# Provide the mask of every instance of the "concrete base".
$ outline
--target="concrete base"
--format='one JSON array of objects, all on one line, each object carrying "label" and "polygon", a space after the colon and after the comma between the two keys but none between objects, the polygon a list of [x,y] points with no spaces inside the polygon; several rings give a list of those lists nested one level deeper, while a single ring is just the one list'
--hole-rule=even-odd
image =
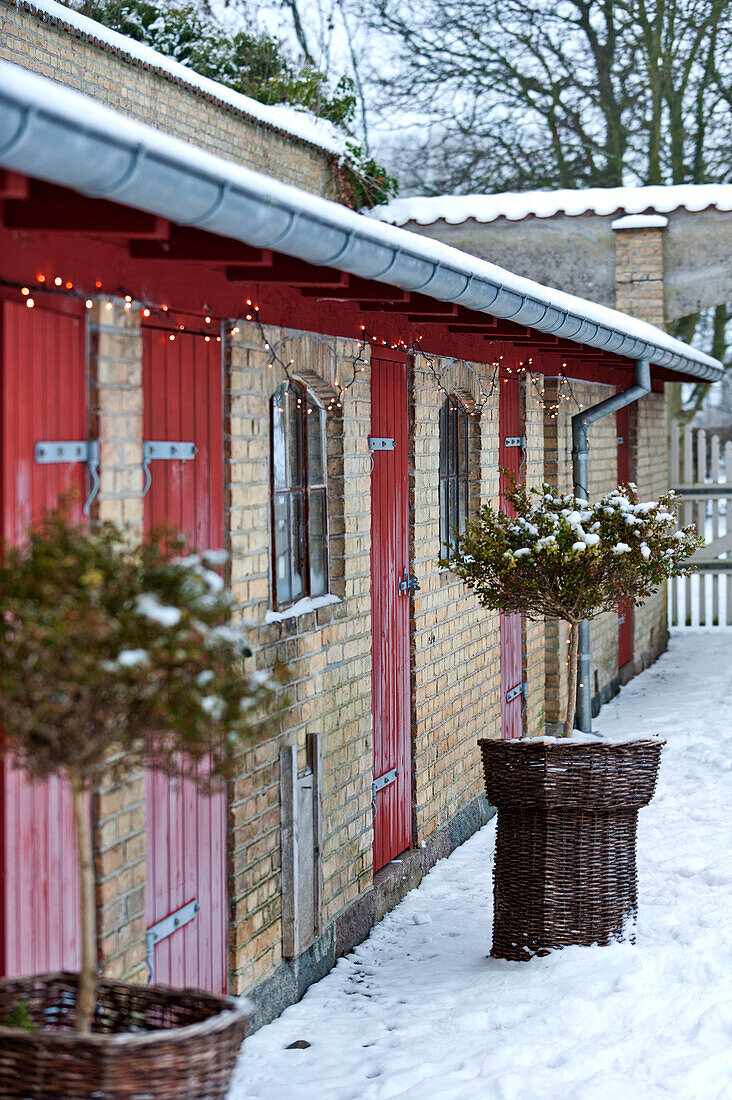
[{"label": "concrete base", "polygon": [[364,892],[325,929],[310,948],[296,959],[284,960],[258,985],[246,994],[256,1007],[249,1031],[255,1030],[277,1017],[288,1006],[300,1000],[309,986],[324,977],[340,957],[346,955],[367,938],[374,924],[393,908],[416,886],[439,859],[446,857],[490,819],[496,812],[482,795],[475,798],[425,843],[424,847],[408,850],[392,861],[374,875],[373,886]]}]

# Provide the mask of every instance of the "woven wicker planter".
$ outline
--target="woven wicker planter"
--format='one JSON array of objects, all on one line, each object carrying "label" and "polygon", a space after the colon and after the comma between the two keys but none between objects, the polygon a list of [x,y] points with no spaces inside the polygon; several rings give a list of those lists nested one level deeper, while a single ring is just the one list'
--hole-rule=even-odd
[{"label": "woven wicker planter", "polygon": [[653,797],[663,741],[644,740],[622,743],[561,743],[481,739],[487,798],[498,810],[494,882],[494,919],[492,957],[522,960],[573,944],[605,944],[632,934],[632,922],[637,910],[636,840],[637,811]]},{"label": "woven wicker planter", "polygon": [[93,1034],[77,1035],[72,1029],[79,975],[71,972],[0,980],[0,1020],[21,1001],[25,1001],[38,1030],[32,1031],[0,1026],[0,1096],[5,1100],[200,1100],[224,1100],[235,1062],[248,1025],[249,1011],[230,998],[183,990],[103,980],[100,987]]}]

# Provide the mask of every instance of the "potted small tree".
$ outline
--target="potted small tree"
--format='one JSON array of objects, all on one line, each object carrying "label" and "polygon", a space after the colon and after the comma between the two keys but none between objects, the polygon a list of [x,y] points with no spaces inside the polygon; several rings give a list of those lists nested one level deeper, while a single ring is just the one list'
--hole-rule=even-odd
[{"label": "potted small tree", "polygon": [[702,542],[692,527],[677,531],[672,494],[643,504],[632,484],[615,489],[592,505],[544,485],[540,492],[514,486],[506,496],[513,516],[485,504],[469,525],[447,565],[467,583],[484,607],[534,618],[555,617],[569,624],[568,691],[564,738],[481,739],[488,800],[499,809],[494,874],[494,934],[491,955],[520,960],[569,944],[606,943],[630,935],[637,907],[635,847],[637,810],[652,798],[663,741],[649,739],[610,743],[574,733],[579,623],[616,609],[622,599],[640,605],[664,579],[683,571],[683,564]]},{"label": "potted small tree", "polygon": [[223,1098],[248,1021],[248,1011],[232,998],[98,979],[94,864],[88,799],[105,777],[146,766],[173,776],[189,776],[205,788],[221,783],[234,772],[239,744],[262,733],[276,697],[273,684],[264,673],[245,672],[243,636],[230,625],[230,603],[218,571],[221,553],[181,555],[182,541],[162,535],[132,547],[119,529],[104,523],[91,534],[69,522],[63,511],[50,514],[19,548],[6,547],[0,560],[0,728],[9,762],[38,780],[57,774],[67,778],[72,792],[80,880],[82,972],[0,980],[0,1096],[79,1099],[87,1097]]}]

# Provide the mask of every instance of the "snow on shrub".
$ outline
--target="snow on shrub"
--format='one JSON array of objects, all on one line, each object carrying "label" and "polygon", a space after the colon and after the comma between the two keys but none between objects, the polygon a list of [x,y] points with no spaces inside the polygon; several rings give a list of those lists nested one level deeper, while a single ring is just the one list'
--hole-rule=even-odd
[{"label": "snow on shrub", "polygon": [[221,561],[220,554],[172,556],[183,548],[182,539],[170,536],[150,538],[134,547],[113,524],[100,524],[92,534],[72,524],[61,511],[50,514],[21,547],[4,547],[0,560],[0,746],[35,779],[60,773],[70,781],[74,801],[82,881],[83,968],[77,1010],[77,1029],[88,1031],[96,986],[94,881],[85,792],[98,788],[103,776],[148,766],[172,775],[186,775],[206,789],[235,773],[238,745],[262,735],[277,707],[276,683],[266,672],[245,669],[244,658],[251,655],[241,631],[230,625],[230,600],[219,575],[210,568]]},{"label": "snow on shrub", "polygon": [[[607,611],[616,611],[620,601],[629,600],[639,606],[666,578],[690,571],[682,565],[703,542],[693,526],[677,531],[673,492],[663,496],[657,501],[639,502],[633,483],[615,488],[592,505],[569,494],[560,494],[545,483],[540,491],[514,486],[507,496],[512,516],[487,504],[480,509],[458,541],[456,552],[441,564],[448,566],[472,589],[483,606],[509,613],[520,613],[531,619],[558,618],[570,624],[569,685],[576,683],[579,623]],[[575,690],[568,691],[565,733],[570,734],[574,727]]]}]

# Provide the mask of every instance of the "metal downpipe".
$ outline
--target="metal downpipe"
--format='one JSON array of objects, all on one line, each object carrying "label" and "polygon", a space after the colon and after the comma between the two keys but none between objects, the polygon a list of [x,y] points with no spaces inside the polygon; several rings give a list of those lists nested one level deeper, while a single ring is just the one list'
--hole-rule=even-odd
[{"label": "metal downpipe", "polygon": [[[635,361],[635,383],[628,388],[587,409],[583,410],[572,417],[572,430],[573,448],[572,452],[574,495],[585,502],[589,502],[589,454],[588,431],[591,425],[603,418],[634,402],[651,391],[650,364],[648,360],[641,359]],[[590,623],[586,620],[580,624],[579,639],[579,678],[575,727],[585,733],[592,733],[590,641]]]}]

